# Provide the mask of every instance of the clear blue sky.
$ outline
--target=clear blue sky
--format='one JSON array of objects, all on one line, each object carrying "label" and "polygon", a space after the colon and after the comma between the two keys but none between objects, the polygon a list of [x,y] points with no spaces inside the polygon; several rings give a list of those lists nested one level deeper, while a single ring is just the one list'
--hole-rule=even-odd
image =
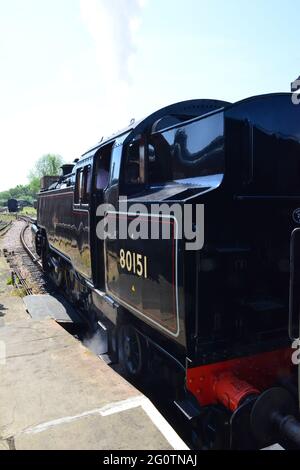
[{"label": "clear blue sky", "polygon": [[0,138],[2,170],[0,174],[0,191],[20,183],[26,183],[28,173],[38,156],[50,152],[60,153],[66,160],[75,158],[106,134],[125,126],[132,117],[141,117],[166,104],[190,98],[216,98],[233,101],[255,94],[278,91],[289,91],[290,84],[300,73],[299,20],[296,1],[262,0],[184,0],[0,0],[0,59],[1,69],[0,108]]}]

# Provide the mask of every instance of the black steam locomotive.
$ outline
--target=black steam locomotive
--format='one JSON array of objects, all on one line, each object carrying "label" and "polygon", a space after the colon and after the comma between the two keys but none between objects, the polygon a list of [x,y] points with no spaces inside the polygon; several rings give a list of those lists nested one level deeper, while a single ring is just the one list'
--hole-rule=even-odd
[{"label": "black steam locomotive", "polygon": [[[300,158],[300,107],[292,104],[292,94],[272,94],[247,99],[234,104],[213,100],[193,100],[172,105],[160,110],[96,145],[72,165],[63,166],[63,176],[39,194],[37,225],[33,227],[37,251],[50,275],[86,313],[87,321],[106,332],[108,353],[122,364],[126,372],[134,378],[144,374],[154,378],[167,375],[176,408],[190,423],[196,446],[200,448],[259,448],[278,442],[289,448],[300,447],[298,415],[297,368],[292,361],[291,337],[299,338],[299,296]],[[187,238],[178,236],[177,210],[183,209],[191,207],[190,217],[194,233],[203,230],[203,240],[197,249],[187,249]],[[137,237],[133,235],[133,224],[146,231],[153,230],[159,236]],[[110,226],[106,237],[99,237],[99,226]],[[204,209],[204,218],[199,221],[195,209],[198,205]],[[169,228],[169,237],[161,236],[164,228]]]}]

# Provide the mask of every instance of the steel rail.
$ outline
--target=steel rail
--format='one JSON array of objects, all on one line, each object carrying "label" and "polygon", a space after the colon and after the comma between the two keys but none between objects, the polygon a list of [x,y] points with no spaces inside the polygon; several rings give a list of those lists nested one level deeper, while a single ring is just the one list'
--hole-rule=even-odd
[{"label": "steel rail", "polygon": [[42,270],[42,264],[39,258],[40,257],[37,257],[29,247],[26,242],[25,239],[25,233],[26,231],[29,227],[29,225],[32,220],[31,218],[30,221],[26,217],[26,219],[22,217],[20,218],[27,222],[27,225],[25,225],[20,234],[20,240],[23,247],[26,252],[35,264]]},{"label": "steel rail", "polygon": [[12,225],[12,221],[11,221],[1,226],[0,224],[0,234],[1,236],[5,234],[11,227]]}]

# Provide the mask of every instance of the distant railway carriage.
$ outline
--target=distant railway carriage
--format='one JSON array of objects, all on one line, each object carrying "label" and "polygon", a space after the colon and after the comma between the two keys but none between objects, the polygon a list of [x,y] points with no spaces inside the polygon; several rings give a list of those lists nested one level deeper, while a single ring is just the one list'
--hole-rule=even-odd
[{"label": "distant railway carriage", "polygon": [[[96,145],[65,171],[62,177],[39,195],[37,225],[33,227],[38,252],[42,257],[44,268],[63,289],[85,309],[88,321],[106,328],[108,352],[121,362],[128,374],[138,376],[144,373],[155,378],[168,374],[174,390],[174,402],[178,410],[191,424],[198,448],[257,448],[280,441],[300,447],[296,367],[292,365],[288,325],[292,336],[299,336],[299,277],[300,149],[300,107],[293,105],[290,94],[272,94],[247,99],[234,104],[212,100],[193,100],[169,106]],[[142,204],[148,210],[152,204],[163,204],[171,209],[175,202],[180,207],[204,205],[204,245],[193,251],[186,250],[186,240],[177,238],[178,220],[172,210],[168,216],[147,211],[138,215],[124,208],[123,197],[131,204]],[[170,238],[157,237],[145,240],[121,236],[118,222],[125,220],[126,228],[138,217],[147,229],[151,225],[161,233],[162,225],[170,228]],[[102,240],[97,237],[98,223],[116,221],[116,236]],[[96,211],[102,203],[111,204],[103,215]],[[193,212],[194,229],[198,222]]]},{"label": "distant railway carriage", "polygon": [[15,199],[9,199],[7,203],[8,210],[10,213],[14,213],[18,212],[18,201]]},{"label": "distant railway carriage", "polygon": [[18,200],[18,205],[19,209],[23,209],[29,207],[33,207],[33,204],[31,202],[24,200]]}]

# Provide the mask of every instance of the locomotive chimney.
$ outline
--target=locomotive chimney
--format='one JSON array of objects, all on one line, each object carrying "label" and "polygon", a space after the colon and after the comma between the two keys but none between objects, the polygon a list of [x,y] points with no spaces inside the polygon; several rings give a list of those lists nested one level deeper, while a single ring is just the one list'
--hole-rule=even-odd
[{"label": "locomotive chimney", "polygon": [[74,166],[74,164],[65,164],[61,166],[62,174],[62,176],[65,176],[71,174],[73,170]]}]

